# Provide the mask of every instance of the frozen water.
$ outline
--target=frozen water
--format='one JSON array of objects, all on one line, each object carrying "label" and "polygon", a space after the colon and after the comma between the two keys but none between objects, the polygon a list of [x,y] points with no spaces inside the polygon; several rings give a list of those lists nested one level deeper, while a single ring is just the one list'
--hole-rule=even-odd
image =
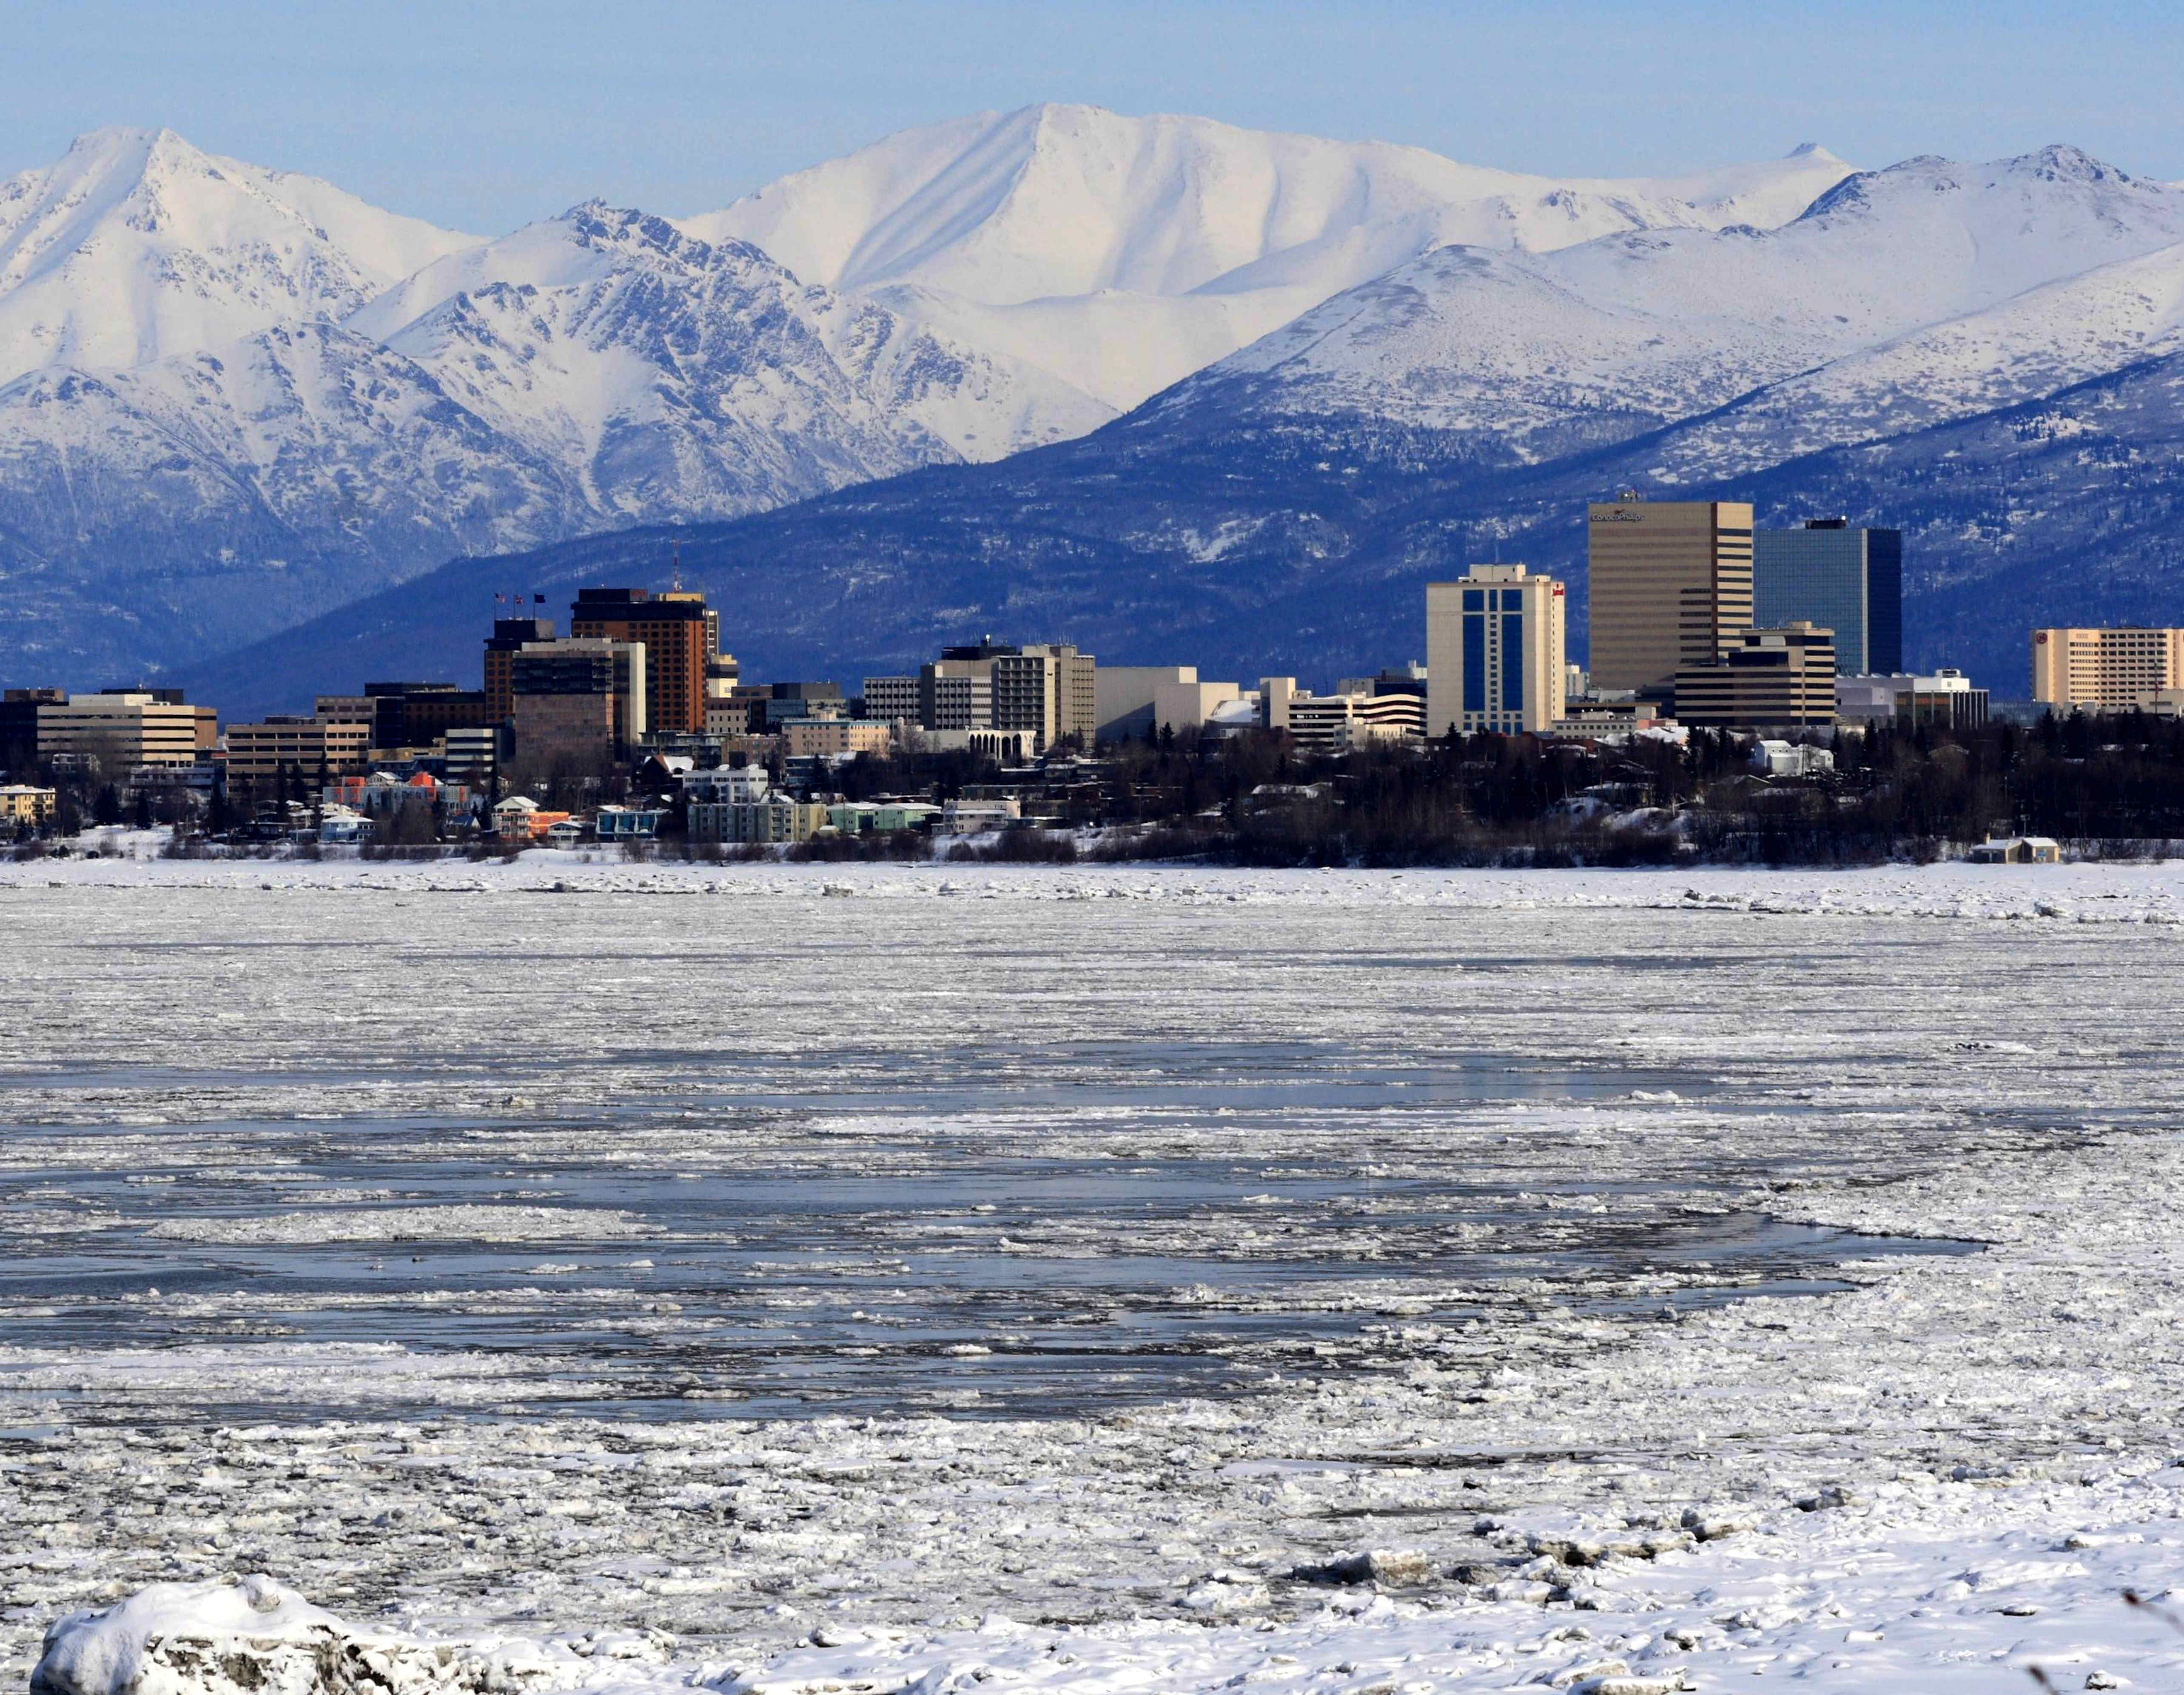
[{"label": "frozen water", "polygon": [[[6,1648],[20,1672],[54,1615],[141,1587],[256,1570],[374,1629],[526,1642],[549,1678],[896,1687],[955,1676],[1091,1685],[1500,1687],[1610,1659],[1893,1688],[1986,1687],[2012,1655],[2175,1683],[2184,1644],[2119,1597],[2176,1581],[2184,1366],[2175,1352],[2178,879],[2164,870],[1512,876],[829,869],[737,868],[595,867],[35,864],[0,869],[0,1432]],[[636,1662],[597,1648],[616,1631],[649,1645]]]}]

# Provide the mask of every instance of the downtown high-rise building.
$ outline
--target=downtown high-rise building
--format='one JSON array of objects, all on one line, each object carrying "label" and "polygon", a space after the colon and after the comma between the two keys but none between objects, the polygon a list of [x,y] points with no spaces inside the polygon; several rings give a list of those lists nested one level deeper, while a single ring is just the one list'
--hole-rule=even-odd
[{"label": "downtown high-rise building", "polygon": [[671,734],[705,731],[710,670],[719,654],[717,614],[709,609],[702,594],[678,589],[655,595],[644,589],[599,588],[581,590],[571,610],[570,634],[572,638],[599,638],[643,645],[646,652],[646,722],[651,732]]},{"label": "downtown high-rise building", "polygon": [[2059,708],[2117,711],[2154,706],[2167,692],[2184,690],[2184,628],[2145,627],[2082,628],[2053,627],[2034,630],[2032,636],[2033,699]]},{"label": "downtown high-rise building", "polygon": [[1808,520],[1799,529],[1758,531],[1753,536],[1752,575],[1753,623],[1761,627],[1781,627],[1805,621],[1833,632],[1837,662],[1845,675],[1890,675],[1903,671],[1903,537],[1899,530],[1853,526],[1841,517]]},{"label": "downtown high-rise building", "polygon": [[1479,732],[1546,733],[1563,714],[1565,694],[1566,593],[1563,583],[1517,564],[1473,565],[1462,580],[1427,585],[1427,691],[1425,733],[1429,737]]},{"label": "downtown high-rise building", "polygon": [[1719,662],[1753,623],[1752,573],[1753,517],[1750,503],[1724,502],[1652,502],[1632,498],[1588,506],[1591,681],[1595,689],[1669,698],[1679,671]]}]

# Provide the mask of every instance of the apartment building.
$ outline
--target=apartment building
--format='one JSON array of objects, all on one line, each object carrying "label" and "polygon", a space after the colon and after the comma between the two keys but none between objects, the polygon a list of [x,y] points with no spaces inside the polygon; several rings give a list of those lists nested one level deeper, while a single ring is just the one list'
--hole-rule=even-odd
[{"label": "apartment building", "polygon": [[0,786],[0,824],[14,826],[40,826],[53,818],[57,806],[57,792],[53,788],[20,785]]},{"label": "apartment building", "polygon": [[1562,717],[1565,701],[1567,595],[1564,584],[1518,564],[1473,565],[1462,580],[1427,585],[1428,659],[1424,733],[1436,738],[1456,732],[1547,733]]},{"label": "apartment building", "polygon": [[2163,691],[2184,687],[2184,628],[2045,628],[2032,631],[2033,698],[2058,709],[2114,711],[2155,707]]},{"label": "apartment building", "polygon": [[1591,681],[1602,692],[1632,691],[1665,697],[1680,669],[1716,664],[1753,623],[1753,514],[1749,503],[1652,502],[1630,497],[1588,506]]}]

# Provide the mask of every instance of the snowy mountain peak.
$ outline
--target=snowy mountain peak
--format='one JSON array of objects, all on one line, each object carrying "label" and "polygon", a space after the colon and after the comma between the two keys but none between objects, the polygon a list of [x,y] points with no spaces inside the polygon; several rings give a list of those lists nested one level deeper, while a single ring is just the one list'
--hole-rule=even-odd
[{"label": "snowy mountain peak", "polygon": [[171,131],[114,126],[80,136],[58,163],[0,181],[0,381],[48,364],[120,368],[222,344],[283,320],[344,314],[404,275],[476,240],[376,208],[322,181],[205,153]]},{"label": "snowy mountain peak", "polygon": [[2137,181],[2131,175],[2070,144],[2055,143],[2006,163],[2015,173],[2033,175],[2046,181],[2128,183]]},{"label": "snowy mountain peak", "polygon": [[967,342],[1038,364],[1111,407],[1124,408],[1252,341],[1327,298],[1439,247],[1459,244],[1542,252],[1630,229],[1780,225],[1851,169],[1819,148],[1781,160],[1655,181],[1561,181],[1460,164],[1418,147],[1253,131],[1187,115],[1125,116],[1093,106],[1043,104],[905,131],[784,180],[721,211],[682,221],[693,236],[749,240],[807,281],[872,298]]}]

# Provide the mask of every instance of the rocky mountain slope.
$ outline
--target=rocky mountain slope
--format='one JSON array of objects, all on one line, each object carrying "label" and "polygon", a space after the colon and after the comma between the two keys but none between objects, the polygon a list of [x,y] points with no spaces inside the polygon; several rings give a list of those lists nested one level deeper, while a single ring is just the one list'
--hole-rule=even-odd
[{"label": "rocky mountain slope", "polygon": [[0,387],[0,564],[14,587],[20,620],[9,675],[132,672],[262,636],[446,560],[648,520],[736,515],[935,462],[990,456],[1090,429],[1109,414],[1045,374],[958,347],[880,307],[805,285],[747,243],[699,242],[646,214],[594,206],[443,257],[343,317],[298,317],[221,345],[103,372],[52,364]]}]

